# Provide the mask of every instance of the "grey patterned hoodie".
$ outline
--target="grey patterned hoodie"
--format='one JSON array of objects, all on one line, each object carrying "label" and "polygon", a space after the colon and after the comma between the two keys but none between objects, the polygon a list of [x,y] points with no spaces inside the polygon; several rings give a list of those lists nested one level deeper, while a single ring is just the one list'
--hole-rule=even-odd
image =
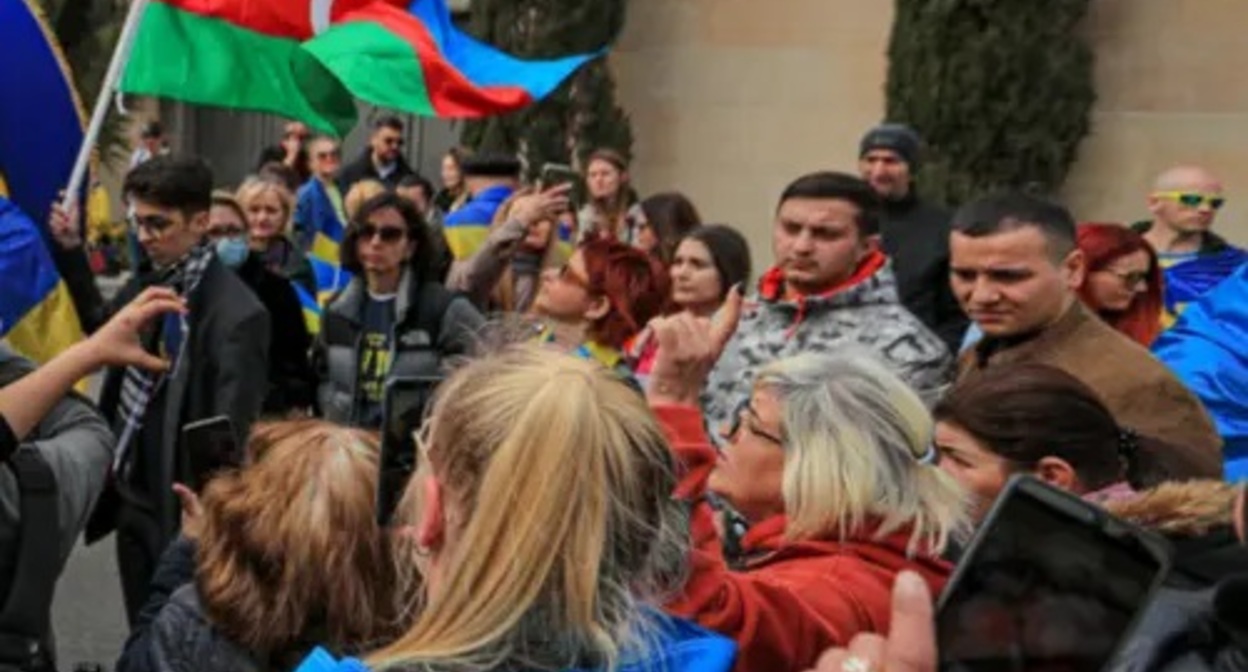
[{"label": "grey patterned hoodie", "polygon": [[783,270],[773,267],[760,279],[757,294],[748,298],[738,329],[711,373],[702,398],[705,415],[712,428],[719,429],[739,402],[749,396],[757,372],[771,362],[805,352],[833,352],[842,347],[866,348],[887,363],[931,405],[941,395],[952,377],[952,359],[944,343],[899,302],[895,277],[888,258],[877,252],[866,258],[848,282],[821,295],[803,297],[797,301],[784,300]]}]

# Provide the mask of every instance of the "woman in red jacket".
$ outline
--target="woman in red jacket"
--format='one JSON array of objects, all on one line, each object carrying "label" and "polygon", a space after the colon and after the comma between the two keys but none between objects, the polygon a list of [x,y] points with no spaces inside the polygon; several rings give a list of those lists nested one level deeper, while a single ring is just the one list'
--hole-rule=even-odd
[{"label": "woman in red jacket", "polygon": [[[952,570],[939,556],[950,537],[965,530],[967,516],[962,490],[935,466],[932,419],[917,394],[883,364],[866,353],[806,354],[770,365],[756,379],[752,396],[743,400],[732,426],[723,432],[727,445],[719,454],[707,436],[697,399],[705,377],[734,328],[742,300],[732,296],[719,325],[683,313],[653,323],[660,353],[650,380],[649,399],[684,470],[676,495],[692,503],[690,574],[682,593],[669,603],[668,610],[738,640],[737,670],[800,669],[814,665],[824,648],[846,645],[858,632],[888,632],[892,583],[901,570],[915,570],[937,594]],[[727,562],[706,496],[710,491],[728,501],[750,524],[739,561]]]}]

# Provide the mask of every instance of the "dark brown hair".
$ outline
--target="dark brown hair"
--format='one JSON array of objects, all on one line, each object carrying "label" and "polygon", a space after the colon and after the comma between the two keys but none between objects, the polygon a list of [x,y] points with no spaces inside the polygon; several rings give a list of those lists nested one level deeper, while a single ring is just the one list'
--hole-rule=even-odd
[{"label": "dark brown hair", "polygon": [[1120,425],[1094,391],[1073,376],[1057,368],[1035,364],[990,369],[955,387],[932,411],[936,421],[953,424],[975,437],[990,451],[1008,461],[1018,471],[1031,470],[1042,457],[1057,457],[1071,464],[1084,488],[1096,490],[1126,479],[1136,488],[1151,487],[1166,480],[1197,477],[1210,473],[1197,454],[1150,437],[1138,436]]},{"label": "dark brown hair", "polygon": [[359,229],[368,223],[368,218],[379,211],[392,208],[396,210],[404,221],[407,229],[407,241],[416,243],[415,251],[407,266],[414,279],[422,282],[434,280],[437,272],[437,251],[432,242],[432,234],[423,217],[410,200],[390,191],[385,191],[364,201],[348,226],[340,247],[341,264],[343,268],[357,275],[364,271],[358,256]]},{"label": "dark brown hair", "polygon": [[679,192],[665,192],[648,197],[640,203],[640,208],[659,242],[653,253],[666,265],[670,265],[680,241],[703,223],[695,206],[689,199]]},{"label": "dark brown hair", "polygon": [[387,537],[376,521],[377,441],[371,434],[307,419],[259,425],[253,432],[244,468],[216,477],[204,490],[202,527],[198,536],[196,587],[213,625],[237,644],[254,653],[276,656],[295,654],[312,638],[320,638],[335,651],[357,651],[384,635],[380,630],[394,624],[392,565]]}]

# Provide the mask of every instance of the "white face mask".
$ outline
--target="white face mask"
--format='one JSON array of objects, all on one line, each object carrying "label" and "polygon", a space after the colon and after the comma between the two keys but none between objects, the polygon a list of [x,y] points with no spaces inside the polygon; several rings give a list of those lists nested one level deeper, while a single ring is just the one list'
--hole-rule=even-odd
[{"label": "white face mask", "polygon": [[218,259],[229,268],[236,269],[242,265],[249,253],[249,248],[247,238],[242,236],[224,238],[217,240],[215,246]]}]

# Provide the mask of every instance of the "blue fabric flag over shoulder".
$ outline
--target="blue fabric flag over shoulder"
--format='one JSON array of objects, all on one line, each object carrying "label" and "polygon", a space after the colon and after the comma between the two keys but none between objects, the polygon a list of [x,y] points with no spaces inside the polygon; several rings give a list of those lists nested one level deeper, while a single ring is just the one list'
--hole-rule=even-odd
[{"label": "blue fabric flag over shoulder", "polygon": [[77,315],[67,288],[59,275],[37,226],[10,201],[0,198],[0,337],[6,338],[16,351],[38,362],[45,362],[81,339],[83,335]]},{"label": "blue fabric flag over shoulder", "polygon": [[1161,335],[1153,347],[1154,354],[1171,368],[1202,402],[1213,418],[1224,443],[1225,467],[1228,480],[1236,481],[1248,478],[1248,349],[1244,348],[1248,340],[1248,264],[1242,264],[1235,272],[1187,308],[1176,325]]},{"label": "blue fabric flag over shoulder", "polygon": [[[33,0],[0,0],[0,88],[0,137],[0,184],[7,184],[7,194],[0,191],[36,222],[46,222],[50,205],[67,183],[84,136],[85,114],[73,86],[69,71],[54,37]],[[40,231],[46,238],[45,227],[40,226]]]},{"label": "blue fabric flag over shoulder", "polygon": [[1200,255],[1193,259],[1176,264],[1166,269],[1164,275],[1164,306],[1166,322],[1170,323],[1182,313],[1188,304],[1198,300],[1233,273],[1248,260],[1248,252],[1235,248],[1229,248],[1219,253]]}]

